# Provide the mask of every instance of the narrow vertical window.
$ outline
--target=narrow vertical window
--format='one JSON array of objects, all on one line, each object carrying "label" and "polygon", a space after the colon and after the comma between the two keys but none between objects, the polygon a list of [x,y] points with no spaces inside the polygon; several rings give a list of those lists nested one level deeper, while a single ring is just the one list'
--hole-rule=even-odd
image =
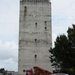
[{"label": "narrow vertical window", "polygon": [[37,23],[35,23],[36,28],[37,27]]},{"label": "narrow vertical window", "polygon": [[37,41],[37,39],[34,40]]},{"label": "narrow vertical window", "polygon": [[45,31],[47,31],[47,21],[45,21]]},{"label": "narrow vertical window", "polygon": [[22,71],[25,72],[25,70]]},{"label": "narrow vertical window", "polygon": [[37,55],[33,56],[36,58],[37,58]]},{"label": "narrow vertical window", "polygon": [[46,21],[45,22],[46,24]]},{"label": "narrow vertical window", "polygon": [[45,27],[45,30],[47,30],[47,27]]},{"label": "narrow vertical window", "polygon": [[24,10],[24,18],[26,15],[27,11],[27,7],[25,5]]}]

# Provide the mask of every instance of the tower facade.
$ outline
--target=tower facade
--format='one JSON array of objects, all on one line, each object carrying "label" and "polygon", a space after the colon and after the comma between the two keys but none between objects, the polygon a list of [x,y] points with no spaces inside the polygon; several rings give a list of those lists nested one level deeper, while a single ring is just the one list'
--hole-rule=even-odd
[{"label": "tower facade", "polygon": [[19,54],[18,59],[18,73],[21,75],[21,74],[25,74],[25,70],[33,68],[34,66],[38,66],[43,68],[51,72],[52,72],[52,69],[49,57],[50,55],[49,50],[52,46],[52,35],[51,20],[51,2],[50,2],[47,0],[20,0],[20,18],[19,33],[19,52],[18,56]]}]

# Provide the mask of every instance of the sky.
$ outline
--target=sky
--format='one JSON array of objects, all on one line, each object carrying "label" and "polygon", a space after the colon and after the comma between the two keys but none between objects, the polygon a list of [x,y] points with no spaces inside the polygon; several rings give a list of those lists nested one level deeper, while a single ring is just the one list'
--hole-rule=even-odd
[{"label": "sky", "polygon": [[[7,70],[13,71],[17,71],[18,69],[18,44],[19,28],[19,0],[1,0],[0,3],[0,68],[5,68]],[[52,10],[51,8],[52,16],[52,41],[53,45],[52,43],[53,47],[54,47],[54,42],[57,36],[58,35],[63,34],[67,35],[66,30],[67,32],[68,27],[72,27],[72,24],[75,24],[75,0],[51,0],[52,6],[51,4]]]}]

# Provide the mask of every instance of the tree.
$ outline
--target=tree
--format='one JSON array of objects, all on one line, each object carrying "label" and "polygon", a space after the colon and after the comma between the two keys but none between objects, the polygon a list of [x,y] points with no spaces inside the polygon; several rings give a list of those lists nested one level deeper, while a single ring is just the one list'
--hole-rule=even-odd
[{"label": "tree", "polygon": [[3,68],[2,68],[0,69],[0,73],[2,73],[6,70]]},{"label": "tree", "polygon": [[68,32],[68,38],[70,42],[71,42],[73,46],[71,47],[75,47],[75,25],[73,23],[73,28],[68,28],[67,34]]},{"label": "tree", "polygon": [[[50,54],[51,52],[50,61],[52,62],[52,66],[56,68],[56,69],[60,68],[60,72],[65,72],[66,74],[66,72],[70,74],[71,72],[71,74],[75,74],[74,71],[75,73],[75,25],[73,25],[73,28],[68,28],[67,34],[68,32],[68,36],[64,35],[65,34],[57,36],[55,43],[55,47],[49,50]],[[58,73],[58,70],[57,71]]]}]

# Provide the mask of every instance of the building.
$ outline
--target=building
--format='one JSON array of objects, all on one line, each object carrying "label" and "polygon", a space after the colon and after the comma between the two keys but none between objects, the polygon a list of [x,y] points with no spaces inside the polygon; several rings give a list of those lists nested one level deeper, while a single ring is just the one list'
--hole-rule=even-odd
[{"label": "building", "polygon": [[39,66],[51,72],[52,72],[52,69],[49,57],[50,55],[49,51],[48,51],[52,46],[52,35],[51,20],[51,2],[50,2],[47,0],[20,0],[20,18],[19,33],[19,50],[18,65],[18,73],[21,75],[21,74],[25,74],[25,70],[33,68],[35,66]]},{"label": "building", "polygon": [[4,75],[18,75],[18,72],[12,71],[6,71],[6,74]]},{"label": "building", "polygon": [[8,70],[4,71],[2,72],[4,73],[0,74],[1,75],[18,75],[18,72],[12,71],[6,71]]}]

